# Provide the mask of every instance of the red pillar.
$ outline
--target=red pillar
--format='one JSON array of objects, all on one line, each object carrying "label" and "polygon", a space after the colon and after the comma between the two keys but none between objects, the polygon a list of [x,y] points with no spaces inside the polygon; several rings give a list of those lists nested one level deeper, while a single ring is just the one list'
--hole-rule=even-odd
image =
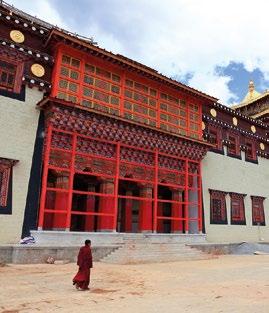
[{"label": "red pillar", "polygon": [[[182,215],[183,211],[182,204],[172,203],[172,217],[178,218],[182,218],[183,214]],[[183,221],[173,220],[172,219],[171,226],[171,232],[176,233],[182,233],[183,231]],[[181,191],[177,189],[172,189],[172,200],[182,202],[182,191]]]},{"label": "red pillar", "polygon": [[142,232],[152,232],[152,190],[153,190],[152,186],[148,185],[141,185],[140,192],[140,197],[147,198],[151,199],[151,201],[144,200],[140,200],[139,213],[139,230]]},{"label": "red pillar", "polygon": [[[126,198],[125,205],[125,232],[132,232],[132,212],[133,200],[131,199]],[[132,191],[126,191],[126,196],[132,196]]]},{"label": "red pillar", "polygon": [[[45,209],[49,209],[52,210],[54,209],[55,201],[55,193],[51,191],[47,191],[46,194],[45,205]],[[43,227],[45,229],[49,229],[53,228],[53,217],[54,219],[53,213],[48,213],[50,214],[45,214],[44,222]],[[54,184],[49,182],[47,183],[47,187],[54,187]]]},{"label": "red pillar", "polygon": [[[106,179],[108,180],[102,180],[100,188],[100,193],[109,194],[113,197],[100,196],[99,199],[99,213],[106,213],[113,214],[114,212],[114,196],[113,198],[115,185],[113,180],[112,180]],[[115,231],[114,227],[113,226],[113,216],[99,216],[98,219],[98,231]]]},{"label": "red pillar", "polygon": [[[164,224],[164,220],[160,219],[158,219],[157,224],[157,231],[161,233],[164,231],[163,228]],[[163,216],[163,202],[158,202],[157,208],[157,212],[158,216]]]},{"label": "red pillar", "polygon": [[[66,211],[68,207],[68,194],[69,193],[65,192],[56,191],[54,209],[57,210]],[[66,228],[66,214],[62,213],[56,213],[54,214],[53,223],[53,228],[56,230],[65,230]],[[69,177],[65,175],[61,174],[58,174],[55,188],[64,189],[69,189]]]},{"label": "red pillar", "polygon": [[[95,196],[93,195],[87,195],[86,204],[86,212],[94,212],[95,208]],[[87,215],[85,219],[85,231],[94,231],[94,216],[92,215]],[[95,186],[93,185],[88,185],[88,191],[91,192],[95,192]]]}]

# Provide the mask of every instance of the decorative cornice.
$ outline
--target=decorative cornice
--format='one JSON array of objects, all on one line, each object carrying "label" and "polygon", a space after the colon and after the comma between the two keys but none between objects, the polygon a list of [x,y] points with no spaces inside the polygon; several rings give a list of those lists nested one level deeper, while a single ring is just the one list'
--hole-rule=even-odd
[{"label": "decorative cornice", "polygon": [[257,120],[240,113],[241,112],[235,111],[235,110],[231,108],[221,104],[217,102],[212,104],[213,107],[220,109],[225,112],[229,113],[233,116],[239,117],[245,120],[262,127],[267,128],[268,126],[264,123],[259,120]]},{"label": "decorative cornice", "polygon": [[30,87],[32,86],[36,86],[40,89],[50,90],[51,88],[52,87],[50,82],[37,78],[33,76],[27,75],[26,75],[22,77],[22,80],[28,83]]},{"label": "decorative cornice", "polygon": [[208,122],[214,125],[229,129],[240,133],[246,136],[248,136],[253,138],[258,139],[267,143],[269,142],[269,139],[268,139],[265,137],[260,136],[256,135],[251,132],[246,131],[238,127],[228,123],[206,115],[204,113],[203,116],[203,121]]},{"label": "decorative cornice", "polygon": [[52,64],[55,62],[54,61],[53,57],[45,53],[43,53],[37,50],[34,50],[26,46],[6,39],[0,38],[0,44],[3,46],[9,47],[10,48],[15,49],[19,52],[25,55],[30,56],[34,59],[40,62],[45,63]]},{"label": "decorative cornice", "polygon": [[128,120],[120,120],[112,116],[105,116],[100,112],[86,111],[80,108],[74,107],[69,107],[57,102],[51,102],[49,106],[46,109],[48,120],[47,118],[47,123],[51,123],[53,127],[68,131],[74,132],[79,134],[117,142],[122,142],[135,147],[140,147],[154,151],[157,149],[161,152],[172,156],[174,155],[196,161],[201,160],[205,155],[211,145],[210,145],[205,142],[195,142],[185,138],[181,138],[170,133],[165,133],[156,129],[151,129],[145,126],[139,125],[132,123]]},{"label": "decorative cornice", "polygon": [[13,24],[17,26],[18,27],[26,29],[30,32],[36,35],[45,37],[48,35],[49,31],[49,30],[42,26],[38,24],[33,21],[30,21],[19,16],[14,12],[15,13],[14,15],[12,11],[6,12],[1,7],[0,14],[0,19],[4,20]]}]

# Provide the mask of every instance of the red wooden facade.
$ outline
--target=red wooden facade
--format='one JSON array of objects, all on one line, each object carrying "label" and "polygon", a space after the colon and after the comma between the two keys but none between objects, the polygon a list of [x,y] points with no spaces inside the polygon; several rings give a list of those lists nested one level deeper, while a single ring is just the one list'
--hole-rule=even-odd
[{"label": "red wooden facade", "polygon": [[153,81],[146,78],[112,65],[107,62],[79,51],[63,45],[59,45],[55,54],[56,64],[52,81],[53,81],[52,96],[75,103],[83,107],[92,108],[117,116],[123,117],[131,120],[174,133],[198,139],[202,139],[202,131],[201,127],[202,117],[202,101],[198,97],[190,96],[161,84]]},{"label": "red wooden facade", "polygon": [[39,222],[39,229],[57,229],[86,231],[161,232],[189,232],[189,227],[195,232],[202,231],[201,170],[201,160],[208,149],[202,140],[202,100],[198,97],[173,89],[149,79],[64,45],[60,43],[55,52],[56,64],[53,72],[51,96],[44,107],[47,112],[46,148],[44,155],[44,167]]}]

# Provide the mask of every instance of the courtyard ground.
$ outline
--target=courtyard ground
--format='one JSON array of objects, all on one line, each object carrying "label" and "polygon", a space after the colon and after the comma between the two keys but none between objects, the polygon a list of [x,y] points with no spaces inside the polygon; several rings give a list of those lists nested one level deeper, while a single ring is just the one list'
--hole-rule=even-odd
[{"label": "courtyard ground", "polygon": [[95,262],[92,274],[91,291],[76,291],[70,282],[77,269],[76,264],[54,265],[43,264],[39,265],[11,265],[0,267],[0,313],[57,312],[68,312],[119,313],[126,312],[147,313],[158,312],[181,313],[186,312],[197,313],[215,312],[230,313],[247,312],[256,313],[269,313],[269,255],[234,256],[230,255],[208,260],[171,263],[130,265],[114,265]]}]

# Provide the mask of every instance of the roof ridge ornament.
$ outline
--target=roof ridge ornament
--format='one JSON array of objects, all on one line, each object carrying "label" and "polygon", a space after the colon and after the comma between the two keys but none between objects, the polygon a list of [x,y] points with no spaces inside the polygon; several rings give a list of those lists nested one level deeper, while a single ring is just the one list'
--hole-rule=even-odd
[{"label": "roof ridge ornament", "polygon": [[253,80],[251,78],[249,81],[248,87],[248,91],[246,95],[241,103],[247,103],[259,97],[261,94],[255,90],[255,85]]}]

